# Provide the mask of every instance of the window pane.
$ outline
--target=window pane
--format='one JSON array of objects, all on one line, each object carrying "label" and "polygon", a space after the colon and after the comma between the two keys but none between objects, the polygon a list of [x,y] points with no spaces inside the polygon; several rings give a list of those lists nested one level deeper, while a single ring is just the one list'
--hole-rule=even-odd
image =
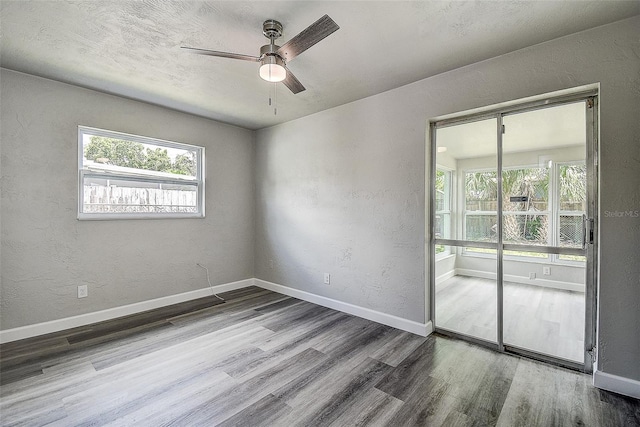
[{"label": "window pane", "polygon": [[197,174],[197,151],[186,148],[179,148],[159,145],[151,143],[142,143],[136,141],[93,135],[84,131],[83,136],[83,169],[116,173],[124,173],[157,176],[169,176],[177,178],[191,177],[195,178]]},{"label": "window pane", "polygon": [[504,170],[502,174],[503,192],[503,211],[548,211],[548,197],[549,169],[545,168],[523,168],[521,169],[512,169]]},{"label": "window pane", "polygon": [[[582,216],[586,211],[586,165],[559,165],[559,204],[560,210],[558,220],[558,229],[556,233],[559,245],[565,247],[582,247],[583,243],[584,224]],[[567,260],[567,258],[560,257],[560,259]],[[579,261],[582,259],[575,259]]]},{"label": "window pane", "polygon": [[567,247],[582,247],[584,228],[582,216],[574,215],[560,215],[559,229],[560,239],[560,246]]},{"label": "window pane", "polygon": [[513,214],[508,212],[504,212],[503,221],[503,241],[506,243],[519,243],[531,245],[548,245],[549,225],[548,215],[544,214],[539,215],[521,214]]},{"label": "window pane", "polygon": [[[436,169],[435,198],[436,198],[435,205],[434,228],[435,239],[439,239],[445,238],[447,239],[451,238],[451,215],[450,211],[451,203],[451,171]],[[444,254],[449,252],[449,248],[442,245],[436,245],[436,254]]]},{"label": "window pane", "polygon": [[[585,308],[584,275],[577,275],[570,280],[568,275],[565,283],[573,290],[563,290],[545,286],[536,286],[529,283],[538,279],[527,279],[527,271],[505,261],[504,270],[509,271],[514,275],[507,275],[503,283],[503,336],[505,344],[581,363],[584,358]],[[556,266],[551,268],[553,275],[563,267]],[[542,267],[530,264],[530,272]],[[548,254],[536,254],[541,258]],[[529,256],[537,256],[532,252]]]},{"label": "window pane", "polygon": [[496,241],[497,237],[496,231],[497,229],[497,215],[481,215],[467,214],[465,217],[465,239],[473,241]]},{"label": "window pane", "polygon": [[435,187],[436,193],[436,211],[446,211],[450,210],[451,196],[451,171],[446,171],[438,169],[436,172],[436,183]]},{"label": "window pane", "polygon": [[[440,182],[436,183],[436,192],[440,189],[443,195],[435,197],[444,201],[440,204],[436,203],[436,215],[439,209],[450,214],[448,220],[449,228],[443,227],[444,235],[453,240],[496,240],[496,234],[490,230],[495,223],[495,214],[497,207],[496,169],[497,163],[497,118],[493,118],[459,122],[436,127],[435,138],[435,166],[443,172],[437,176],[436,181],[440,177]],[[494,218],[476,218],[467,216],[484,213],[493,214]],[[472,235],[467,235],[467,224],[472,230]]]},{"label": "window pane", "polygon": [[434,218],[435,222],[434,226],[435,232],[435,238],[440,239],[447,239],[451,238],[450,232],[451,214],[449,213],[436,213]]},{"label": "window pane", "polygon": [[197,184],[169,184],[121,179],[109,179],[85,176],[84,181],[84,199],[83,213],[197,213]]},{"label": "window pane", "polygon": [[204,147],[191,145],[105,130],[78,126],[79,137],[78,152],[79,188],[78,219],[142,219],[152,217],[174,218],[187,217],[204,217]]},{"label": "window pane", "polygon": [[560,211],[586,211],[586,165],[559,165],[559,187]]},{"label": "window pane", "polygon": [[492,342],[497,342],[497,284],[496,280],[497,262],[495,250],[481,248],[461,247],[452,246],[452,253],[459,253],[461,249],[471,252],[479,252],[484,254],[482,258],[473,259],[474,268],[465,271],[465,275],[461,274],[460,270],[457,266],[459,261],[454,258],[449,259],[445,257],[436,260],[435,265],[435,327]]},{"label": "window pane", "polygon": [[445,172],[437,169],[436,174],[436,183],[435,187],[436,193],[436,202],[435,211],[441,211],[445,209],[445,203],[446,199],[445,190]]},{"label": "window pane", "polygon": [[468,211],[497,211],[497,175],[495,171],[489,172],[467,172],[465,175],[465,195],[466,205],[465,209]]}]

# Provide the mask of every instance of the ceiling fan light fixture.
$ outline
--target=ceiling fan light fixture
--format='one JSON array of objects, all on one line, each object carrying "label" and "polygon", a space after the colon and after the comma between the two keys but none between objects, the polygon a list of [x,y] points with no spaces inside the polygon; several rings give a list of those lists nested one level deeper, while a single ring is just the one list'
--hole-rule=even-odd
[{"label": "ceiling fan light fixture", "polygon": [[262,79],[269,82],[280,82],[286,79],[287,73],[286,69],[284,66],[284,61],[276,55],[266,55],[261,61],[261,65],[259,69],[259,74]]}]

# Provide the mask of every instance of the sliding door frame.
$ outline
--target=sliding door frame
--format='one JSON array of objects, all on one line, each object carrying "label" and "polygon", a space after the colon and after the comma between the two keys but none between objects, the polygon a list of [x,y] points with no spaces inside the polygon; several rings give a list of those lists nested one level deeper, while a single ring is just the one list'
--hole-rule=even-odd
[{"label": "sliding door frame", "polygon": [[[478,113],[467,114],[429,122],[429,133],[428,192],[428,267],[429,305],[431,321],[435,332],[454,337],[485,346],[501,352],[512,353],[569,368],[591,373],[595,360],[597,315],[598,226],[598,90],[589,88],[571,93],[537,99],[491,109]],[[497,194],[502,195],[502,164],[503,116],[548,108],[578,102],[585,102],[586,110],[586,136],[587,194],[588,204],[586,208],[585,249],[527,245],[513,245],[503,243],[503,205],[502,196],[497,197],[497,242],[476,242],[453,239],[435,239],[436,175],[436,158],[437,154],[436,133],[437,129],[489,119],[496,119],[497,133]],[[574,255],[585,255],[587,259],[585,267],[585,316],[584,363],[579,363],[537,352],[504,344],[503,267],[504,263],[503,251],[516,248],[524,251]],[[435,244],[462,247],[475,247],[495,249],[497,253],[496,277],[497,281],[496,297],[497,301],[497,343],[436,327]]]}]

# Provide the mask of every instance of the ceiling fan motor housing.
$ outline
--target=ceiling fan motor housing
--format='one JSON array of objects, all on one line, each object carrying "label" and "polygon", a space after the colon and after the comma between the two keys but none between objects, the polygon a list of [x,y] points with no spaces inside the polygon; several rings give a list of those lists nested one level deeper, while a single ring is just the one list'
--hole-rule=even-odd
[{"label": "ceiling fan motor housing", "polygon": [[280,47],[280,46],[273,44],[269,44],[262,46],[260,49],[260,58],[262,59],[266,57],[273,56],[283,59],[277,52]]},{"label": "ceiling fan motor housing", "polygon": [[272,19],[270,19],[263,22],[263,32],[264,36],[272,40],[276,39],[282,36],[283,31],[283,27],[281,23]]}]

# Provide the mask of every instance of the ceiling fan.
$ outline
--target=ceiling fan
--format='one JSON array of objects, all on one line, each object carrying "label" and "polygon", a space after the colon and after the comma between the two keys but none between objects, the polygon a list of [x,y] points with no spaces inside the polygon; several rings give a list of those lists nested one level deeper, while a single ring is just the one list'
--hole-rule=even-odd
[{"label": "ceiling fan", "polygon": [[282,46],[275,45],[275,40],[282,36],[283,27],[281,23],[272,19],[263,22],[263,35],[270,39],[270,43],[260,48],[260,56],[255,56],[225,52],[182,46],[182,48],[197,54],[237,59],[260,63],[259,73],[260,77],[269,82],[283,82],[295,95],[306,89],[287,67],[287,63],[311,47],[339,29],[339,27],[328,15],[324,15]]}]

